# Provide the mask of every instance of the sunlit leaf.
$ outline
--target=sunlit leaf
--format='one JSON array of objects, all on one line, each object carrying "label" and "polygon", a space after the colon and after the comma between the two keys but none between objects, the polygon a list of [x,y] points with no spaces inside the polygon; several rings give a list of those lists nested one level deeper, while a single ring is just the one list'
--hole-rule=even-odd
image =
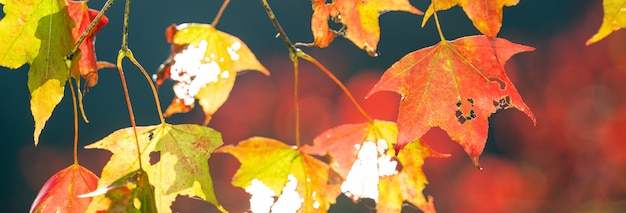
[{"label": "sunlit leaf", "polygon": [[421,137],[432,127],[440,127],[447,132],[450,137],[461,145],[478,167],[478,156],[482,153],[487,137],[489,116],[500,109],[515,108],[527,114],[535,122],[535,117],[520,96],[517,90],[505,73],[504,64],[512,55],[521,52],[534,50],[530,47],[517,44],[498,38],[492,39],[485,36],[470,36],[451,41],[446,41],[408,54],[391,66],[383,75],[380,80],[369,93],[370,95],[379,91],[395,91],[403,96],[399,108],[398,121],[399,135],[395,149],[401,149],[404,145]]},{"label": "sunlit leaf", "polygon": [[[80,63],[80,65],[66,63],[66,56],[91,20],[90,18],[83,19],[87,16],[93,18],[93,12],[87,15],[87,8],[84,2],[76,2],[70,1],[70,5],[64,0],[0,0],[6,14],[0,22],[0,65],[13,69],[19,68],[27,62],[30,66],[28,73],[28,85],[31,95],[30,105],[35,124],[34,139],[35,146],[39,141],[39,136],[54,109],[63,97],[65,83],[72,66],[75,71],[75,78],[81,74],[87,79],[87,87],[93,86],[97,80],[97,68],[111,66],[106,63],[96,63],[95,54],[93,47],[93,37],[101,27],[106,24],[106,16],[96,27],[96,31],[91,33],[81,47],[81,59],[72,61]],[[80,22],[77,26],[74,21]]]},{"label": "sunlit leaf", "polygon": [[[381,14],[390,11],[404,11],[416,14],[421,14],[423,13],[411,5],[408,0],[372,0],[368,1],[356,0],[335,0],[330,3],[324,0],[312,0],[313,10],[311,21],[311,28],[313,33],[314,39],[313,45],[320,47],[325,47],[329,45],[337,34],[342,35],[353,42],[357,46],[366,51],[373,56],[377,55],[376,51],[380,35],[380,30],[378,18]],[[342,24],[346,27],[345,31],[338,32],[329,28],[329,19]]]},{"label": "sunlit leaf", "polygon": [[250,202],[252,212],[269,212],[270,208],[274,212],[326,212],[339,193],[339,185],[331,183],[332,179],[329,175],[329,166],[325,163],[279,141],[267,138],[254,137],[241,142],[236,146],[231,145],[220,148],[218,151],[232,154],[241,162],[241,166],[233,178],[233,185],[243,188],[252,195]]},{"label": "sunlit leaf", "polygon": [[[159,212],[171,212],[170,207],[177,195],[196,196],[213,204],[223,211],[214,194],[212,179],[209,172],[208,159],[213,151],[222,144],[221,135],[216,131],[207,127],[189,124],[177,125],[164,124],[152,126],[137,127],[137,131],[142,154],[141,158],[143,167],[150,178],[151,183],[155,186],[155,199]],[[113,152],[113,156],[105,166],[98,184],[99,188],[109,186],[123,174],[127,174],[139,169],[135,139],[132,128],[127,128],[116,131],[98,142],[87,146],[87,148],[95,148],[106,149]],[[158,159],[158,162],[151,162],[151,154]],[[94,207],[89,209],[102,209],[102,206]],[[93,201],[100,199],[104,197],[95,197]]]},{"label": "sunlit leaf", "polygon": [[604,0],[603,3],[604,12],[604,16],[602,24],[597,33],[585,43],[589,45],[598,41],[609,35],[611,33],[622,28],[626,27],[626,0]]},{"label": "sunlit leaf", "polygon": [[462,7],[464,11],[477,29],[482,33],[490,37],[496,37],[502,25],[502,10],[504,6],[513,6],[518,4],[520,0],[433,0],[426,12],[423,19],[422,26],[425,24],[430,17],[436,11],[446,10],[451,8],[457,4]]},{"label": "sunlit leaf", "polygon": [[31,207],[30,212],[44,212],[85,212],[92,199],[90,198],[79,198],[76,196],[90,192],[96,189],[98,178],[97,176],[87,169],[79,165],[71,165],[55,174],[47,180],[40,190]]},{"label": "sunlit leaf", "polygon": [[6,15],[0,21],[0,59],[0,65],[13,69],[18,68],[26,63],[31,64],[28,73],[28,85],[31,95],[30,106],[35,123],[34,138],[35,146],[39,141],[39,136],[46,123],[56,106],[62,98],[64,93],[64,86],[68,76],[69,68],[65,61],[65,57],[69,52],[73,44],[73,40],[70,28],[74,23],[67,12],[67,3],[63,0],[0,0]]},{"label": "sunlit leaf", "polygon": [[155,193],[154,186],[150,184],[148,174],[143,170],[140,169],[127,174],[115,181],[110,185],[86,194],[80,195],[80,197],[92,197],[102,195],[106,199],[95,199],[90,206],[90,212],[94,211],[93,206],[102,206],[106,212],[127,212],[134,213],[157,212],[157,209],[155,201]]},{"label": "sunlit leaf", "polygon": [[402,170],[398,173],[394,175],[381,177],[378,188],[380,192],[377,208],[377,212],[400,212],[403,206],[403,202],[406,201],[416,206],[424,213],[436,213],[432,196],[426,199],[423,194],[423,190],[428,182],[422,168],[424,164],[424,159],[428,157],[446,157],[446,155],[442,155],[433,151],[427,146],[420,141],[416,141],[410,143],[400,151],[397,158],[402,166]]},{"label": "sunlit leaf", "polygon": [[422,145],[420,141],[411,143],[406,148],[401,150],[397,159],[391,156],[395,156],[394,150],[389,148],[396,142],[398,131],[396,123],[385,121],[375,121],[371,123],[366,123],[342,125],[326,131],[315,138],[313,146],[305,146],[302,151],[318,155],[327,155],[331,157],[331,167],[345,180],[341,186],[341,191],[356,202],[363,198],[368,198],[377,202],[377,210],[381,212],[400,212],[405,200],[413,204],[425,212],[435,212],[433,202],[425,199],[422,191],[427,183],[426,177],[422,171],[422,166],[425,158],[430,156],[445,157],[445,155],[432,151],[429,147]]},{"label": "sunlit leaf", "polygon": [[243,41],[232,35],[219,31],[209,24],[186,23],[179,25],[172,25],[165,31],[168,42],[172,44],[172,50],[169,58],[161,65],[155,78],[157,87],[161,85],[164,79],[169,78],[177,82],[173,86],[175,97],[165,113],[166,117],[173,114],[187,112],[193,108],[196,98],[202,107],[206,117],[204,124],[208,124],[213,114],[226,100],[233,86],[238,73],[247,70],[256,70],[269,76],[269,71],[259,63],[255,56]]}]

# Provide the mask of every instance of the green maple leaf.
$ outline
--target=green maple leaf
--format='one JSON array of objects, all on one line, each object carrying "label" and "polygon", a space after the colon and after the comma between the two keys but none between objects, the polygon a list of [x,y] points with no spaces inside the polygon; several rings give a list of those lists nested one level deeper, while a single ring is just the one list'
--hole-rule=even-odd
[{"label": "green maple leaf", "polygon": [[[241,166],[233,178],[233,185],[243,188],[252,195],[251,202],[251,211],[267,211],[271,208],[273,212],[326,212],[339,194],[339,185],[331,183],[330,168],[327,164],[307,154],[276,140],[260,137],[254,137],[239,143],[236,147],[231,145],[220,148],[217,152],[224,152],[232,154],[241,162]],[[275,203],[273,197],[278,197]]]},{"label": "green maple leaf", "polygon": [[0,0],[0,3],[4,5],[4,11],[6,15],[0,22],[0,66],[16,69],[26,63],[30,64],[30,69],[28,73],[28,85],[31,95],[31,109],[35,122],[34,141],[37,146],[40,133],[55,107],[63,97],[65,84],[69,71],[69,67],[66,63],[65,58],[74,43],[70,29],[74,24],[67,11],[67,4],[65,0]]},{"label": "green maple leaf", "polygon": [[[146,212],[157,212],[155,197],[155,190],[154,186],[150,184],[147,173],[143,169],[138,169],[127,174],[116,180],[110,185],[106,187],[98,189],[92,192],[78,196],[78,198],[88,198],[104,194],[104,196],[109,200],[96,200],[92,203],[105,206],[107,212],[143,213]],[[91,211],[87,212],[95,212],[94,205],[90,204]]]},{"label": "green maple leaf", "polygon": [[[215,205],[218,209],[225,211],[218,202],[213,190],[213,185],[208,166],[208,159],[213,151],[223,143],[219,132],[207,127],[190,124],[175,125],[163,124],[154,126],[136,127],[141,150],[141,159],[143,167],[155,188],[155,200],[159,212],[171,212],[170,207],[177,195],[197,196]],[[135,143],[135,138],[132,128],[126,128],[117,131],[97,142],[85,148],[95,148],[106,149],[114,153],[104,168],[98,186],[105,187],[110,185],[123,174],[127,174],[139,169],[139,165]],[[104,196],[95,197],[89,210],[99,210],[108,208]],[[160,160],[150,166],[150,153],[160,152]]]}]

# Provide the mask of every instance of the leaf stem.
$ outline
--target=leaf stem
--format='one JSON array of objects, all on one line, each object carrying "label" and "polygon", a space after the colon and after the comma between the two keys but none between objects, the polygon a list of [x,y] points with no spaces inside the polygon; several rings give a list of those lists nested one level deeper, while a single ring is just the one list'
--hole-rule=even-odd
[{"label": "leaf stem", "polygon": [[71,92],[73,108],[74,128],[73,152],[73,164],[78,167],[78,158],[77,154],[78,144],[78,110],[76,96],[78,95],[75,91],[74,87],[72,83],[71,77],[68,77],[68,82]]},{"label": "leaf stem", "polygon": [[102,16],[110,7],[113,4],[114,0],[108,0],[103,7],[92,21],[85,31],[81,36],[76,42],[76,43],[73,47],[70,52],[66,57],[66,60],[71,60],[74,56],[79,47],[87,36],[95,26],[98,22]]},{"label": "leaf stem", "polygon": [[163,114],[160,101],[157,90],[151,78],[144,68],[141,65],[134,57],[131,52],[128,56],[131,61],[132,61],[134,65],[138,67],[148,82],[151,88],[153,96],[154,99],[156,104],[157,110],[161,124],[166,124]]},{"label": "leaf stem", "polygon": [[435,22],[436,22],[436,26],[439,34],[439,36],[442,42],[446,42],[446,40],[443,34],[438,17],[437,12],[435,1],[433,1],[432,4],[433,4],[434,12],[433,11]]},{"label": "leaf stem", "polygon": [[351,93],[339,79],[331,72],[317,60],[311,56],[305,53],[301,50],[295,47],[295,46],[289,39],[285,32],[276,18],[271,8],[267,2],[267,0],[261,0],[266,11],[272,23],[278,32],[279,35],[289,50],[292,62],[297,63],[297,58],[301,58],[306,60],[314,64],[328,76],[334,83],[338,85],[347,96],[363,117],[371,123],[374,121],[364,110],[356,100]]},{"label": "leaf stem", "polygon": [[211,24],[211,26],[215,27],[218,23],[225,9],[230,2],[230,0],[225,0],[222,5],[220,9],[214,19]]},{"label": "leaf stem", "polygon": [[347,88],[340,80],[336,78],[333,73],[328,70],[327,68],[314,58],[303,52],[300,53],[302,54],[298,56],[314,64],[315,65],[327,75],[334,83],[338,85],[341,89],[347,96],[352,103],[357,109],[360,113],[368,122],[373,123],[374,120],[369,116]]},{"label": "leaf stem", "polygon": [[296,147],[300,147],[300,117],[299,96],[299,68],[298,57],[294,54],[290,54],[290,58],[292,61],[294,65],[294,95],[295,125],[295,129]]},{"label": "leaf stem", "polygon": [[141,156],[141,150],[140,146],[137,132],[135,119],[126,81],[124,74],[122,65],[122,61],[125,57],[129,57],[129,59],[135,63],[134,57],[131,50],[128,47],[127,41],[128,35],[128,28],[130,8],[130,0],[126,0],[124,15],[123,24],[123,33],[121,49],[118,53],[117,62],[118,71],[119,73],[128,110],[131,124],[135,138],[139,168],[143,169],[142,165]]}]

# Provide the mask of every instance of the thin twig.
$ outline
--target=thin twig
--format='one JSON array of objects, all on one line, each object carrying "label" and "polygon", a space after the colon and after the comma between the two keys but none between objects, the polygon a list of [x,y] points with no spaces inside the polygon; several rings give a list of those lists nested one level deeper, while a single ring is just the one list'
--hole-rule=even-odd
[{"label": "thin twig", "polygon": [[79,47],[87,36],[91,32],[93,28],[98,22],[102,16],[109,8],[112,4],[113,4],[114,0],[108,0],[103,7],[92,21],[85,31],[81,36],[73,47],[70,52],[66,57],[66,60],[72,60],[75,54]]},{"label": "thin twig", "polygon": [[314,58],[303,52],[302,51],[299,57],[304,59],[314,64],[315,65],[327,75],[334,83],[338,85],[341,89],[347,96],[352,103],[357,109],[360,113],[368,122],[373,123],[373,119],[369,116],[356,100],[354,97],[344,84],[331,72],[323,65],[318,61]]}]

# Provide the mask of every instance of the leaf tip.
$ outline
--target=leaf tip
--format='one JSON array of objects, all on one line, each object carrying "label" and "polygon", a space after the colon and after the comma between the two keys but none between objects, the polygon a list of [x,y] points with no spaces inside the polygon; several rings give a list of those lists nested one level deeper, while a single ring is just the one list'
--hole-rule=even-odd
[{"label": "leaf tip", "polygon": [[484,170],[483,169],[480,165],[479,158],[479,156],[475,156],[477,157],[473,157],[472,160],[473,165],[480,171]]}]

